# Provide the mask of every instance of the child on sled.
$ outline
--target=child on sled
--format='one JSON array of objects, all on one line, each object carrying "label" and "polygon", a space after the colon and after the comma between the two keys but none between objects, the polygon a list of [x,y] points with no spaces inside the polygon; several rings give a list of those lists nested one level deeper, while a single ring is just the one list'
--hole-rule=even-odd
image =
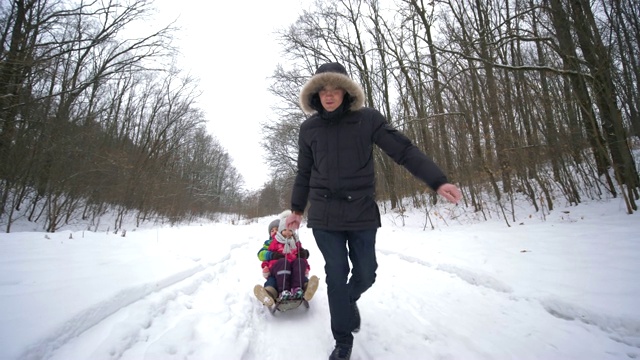
[{"label": "child on sled", "polygon": [[293,230],[286,228],[285,220],[290,212],[285,210],[278,219],[273,221],[269,225],[269,232],[270,236],[258,253],[258,257],[262,262],[262,273],[266,280],[264,286],[256,285],[254,292],[257,298],[267,306],[273,305],[275,298],[279,301],[292,299],[297,300],[302,299],[310,301],[318,287],[318,277],[312,276],[309,280],[308,275],[310,267],[307,260],[309,255],[308,250],[304,249]]}]

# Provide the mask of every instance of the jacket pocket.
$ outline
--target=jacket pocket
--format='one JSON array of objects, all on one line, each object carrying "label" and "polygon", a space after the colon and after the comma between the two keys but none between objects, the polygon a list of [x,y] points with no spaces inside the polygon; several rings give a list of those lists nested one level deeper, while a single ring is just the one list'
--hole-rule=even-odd
[{"label": "jacket pocket", "polygon": [[327,220],[328,203],[330,198],[328,193],[323,193],[316,191],[311,190],[309,195],[309,199],[308,220],[310,226],[319,225],[326,225],[328,221]]},{"label": "jacket pocket", "polygon": [[377,223],[379,215],[379,211],[376,203],[373,197],[367,195],[355,198],[347,198],[344,209],[344,216],[345,222],[350,224],[373,223]]}]

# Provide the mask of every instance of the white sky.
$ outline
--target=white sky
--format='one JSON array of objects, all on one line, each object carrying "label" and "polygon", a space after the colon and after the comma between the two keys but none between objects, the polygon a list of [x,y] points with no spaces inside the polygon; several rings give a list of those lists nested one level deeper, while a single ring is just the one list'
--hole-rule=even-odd
[{"label": "white sky", "polygon": [[168,0],[157,0],[153,3],[159,10],[158,20],[165,24],[178,17],[177,26],[182,28],[176,42],[184,56],[180,61],[185,71],[189,69],[191,74],[199,78],[203,94],[199,100],[199,106],[205,110],[210,120],[208,127],[233,158],[235,167],[243,175],[247,189],[259,189],[268,179],[268,170],[264,160],[264,153],[260,146],[261,136],[259,123],[274,119],[270,108],[275,98],[268,93],[268,80],[282,57],[273,31],[293,23],[301,12],[306,1],[294,0],[254,1],[249,2],[197,0],[182,1]]},{"label": "white sky", "polygon": [[[499,217],[485,222],[474,220],[482,215],[450,204],[429,212],[436,228],[424,230],[425,213],[410,210],[404,221],[395,214],[384,215],[377,242],[378,276],[374,285],[359,301],[363,329],[356,335],[352,360],[375,359],[640,359],[640,266],[639,215],[626,215],[620,199],[565,208],[558,208],[543,222],[540,215],[517,203],[521,218],[510,228]],[[208,223],[185,226],[138,229],[127,227],[126,237],[105,230],[111,223],[104,220],[98,232],[64,230],[49,235],[41,232],[0,233],[0,359],[121,360],[226,359],[326,359],[334,344],[331,336],[322,258],[307,227],[300,230],[302,244],[310,250],[311,274],[321,277],[320,286],[308,310],[301,308],[272,316],[253,295],[253,285],[264,282],[256,254],[267,236],[268,217],[250,224]],[[14,229],[26,229],[26,224],[15,224]]]}]

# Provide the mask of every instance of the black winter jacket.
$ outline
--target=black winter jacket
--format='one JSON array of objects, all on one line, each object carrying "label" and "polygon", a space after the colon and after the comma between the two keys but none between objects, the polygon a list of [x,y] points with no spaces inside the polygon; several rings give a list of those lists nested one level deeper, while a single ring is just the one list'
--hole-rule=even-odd
[{"label": "black winter jacket", "polygon": [[310,205],[307,218],[308,227],[329,230],[362,230],[381,227],[379,210],[375,198],[375,185],[373,145],[377,145],[397,163],[404,166],[412,174],[436,190],[441,185],[448,182],[446,176],[434,162],[421,151],[405,136],[388,125],[382,114],[374,109],[363,107],[354,111],[347,111],[333,119],[325,119],[318,112],[301,124],[299,135],[298,169],[292,193],[291,209],[295,211],[304,211],[308,201]]}]

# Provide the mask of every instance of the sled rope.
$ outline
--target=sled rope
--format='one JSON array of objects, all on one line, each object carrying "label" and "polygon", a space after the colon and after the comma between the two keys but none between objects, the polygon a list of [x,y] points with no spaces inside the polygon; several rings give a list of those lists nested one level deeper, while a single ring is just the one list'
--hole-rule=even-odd
[{"label": "sled rope", "polygon": [[287,274],[291,274],[291,271],[288,271],[287,268],[288,261],[286,255],[287,255],[286,253],[283,259],[284,259],[284,270],[283,270],[277,273],[280,274],[281,272],[283,279],[283,284],[282,291],[280,291],[280,293],[288,288],[286,286],[286,282]]},{"label": "sled rope", "polygon": [[[298,256],[297,260],[298,264],[298,269],[299,283],[302,289],[304,285],[303,279],[302,264],[302,258],[300,258],[300,252],[299,254],[300,248],[298,248]],[[304,293],[304,288],[303,291]],[[305,270],[306,272],[306,269]]]}]

